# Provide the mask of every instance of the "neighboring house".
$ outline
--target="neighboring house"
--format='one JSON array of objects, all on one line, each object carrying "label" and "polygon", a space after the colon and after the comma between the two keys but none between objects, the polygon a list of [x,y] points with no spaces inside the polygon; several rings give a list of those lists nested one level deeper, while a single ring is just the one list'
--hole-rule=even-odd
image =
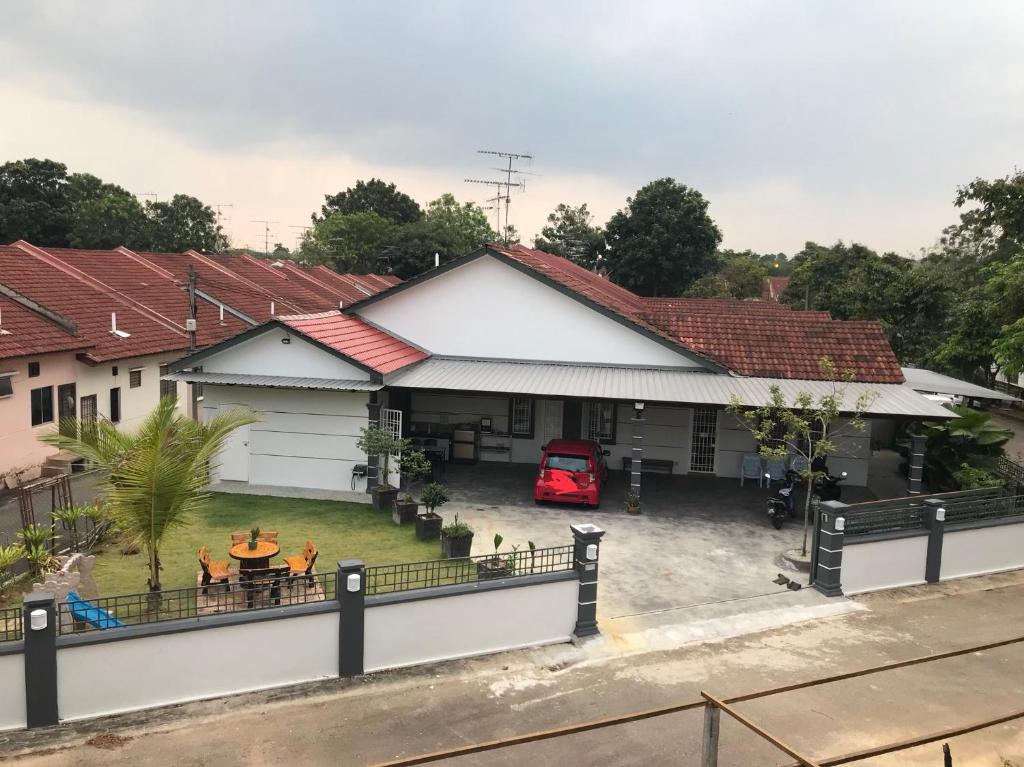
[{"label": "neighboring house", "polygon": [[765,278],[762,287],[761,299],[767,301],[772,301],[779,302],[782,294],[786,289],[790,282],[790,278],[785,276],[779,277],[774,277],[770,276]]},{"label": "neighboring house", "polygon": [[[178,394],[176,383],[160,379],[170,363],[189,352],[241,333],[280,313],[315,312],[347,305],[394,285],[395,278],[325,274],[326,269],[272,264],[246,256],[208,256],[190,251],[179,254],[139,253],[123,248],[104,250],[40,248],[22,241],[0,248],[0,294],[17,295],[46,315],[75,327],[75,355],[63,354],[59,367],[53,359],[42,366],[60,379],[62,414],[91,419],[106,419],[131,429],[165,396]],[[0,474],[42,461],[49,449],[39,445],[24,445],[1,454]],[[188,320],[190,313],[188,285],[190,269],[195,278],[195,339],[190,338]],[[17,349],[33,359],[51,351],[43,344],[33,348],[33,336],[27,336]],[[181,397],[178,404],[186,414],[199,409],[192,397]],[[201,391],[193,390],[194,397],[201,400]]]},{"label": "neighboring house", "polygon": [[[883,420],[946,417],[949,412],[903,385],[902,371],[877,322],[837,322],[823,312],[799,312],[775,302],[642,298],[562,258],[523,247],[489,246],[335,312],[279,318],[175,363],[170,379],[204,384],[207,410],[243,405],[262,413],[264,421],[232,442],[225,454],[220,477],[260,484],[348,490],[353,484],[351,466],[368,460],[355,446],[359,428],[377,420],[396,432],[433,441],[451,456],[510,463],[536,464],[542,445],[552,438],[591,438],[607,446],[615,469],[642,444],[644,457],[676,472],[737,477],[743,454],[756,450],[752,437],[723,408],[735,397],[748,406],[764,403],[774,383],[789,396],[804,389],[820,395],[833,389],[818,367],[823,356],[853,373],[850,400],[866,389],[877,393],[868,415]],[[848,471],[850,484],[866,484],[871,440],[870,431],[844,439],[829,467]]]},{"label": "neighboring house", "polygon": [[[39,434],[52,429],[60,414],[67,412],[69,396],[73,407],[76,375],[76,353],[89,345],[78,333],[73,323],[7,288],[0,287],[0,487],[6,475],[38,465],[57,450],[38,441]],[[17,476],[6,479],[9,486],[17,485]]]}]

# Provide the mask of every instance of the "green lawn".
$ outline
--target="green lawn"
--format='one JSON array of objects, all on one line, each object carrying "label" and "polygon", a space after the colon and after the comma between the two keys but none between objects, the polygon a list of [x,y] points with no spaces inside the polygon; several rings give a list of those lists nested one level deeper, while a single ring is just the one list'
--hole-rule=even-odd
[{"label": "green lawn", "polygon": [[[396,526],[389,513],[375,511],[370,505],[326,500],[311,500],[217,493],[213,495],[207,507],[185,528],[171,532],[164,541],[160,553],[162,565],[162,584],[165,589],[195,586],[198,568],[197,553],[200,546],[206,545],[213,560],[229,560],[230,534],[236,531],[247,531],[253,527],[278,531],[281,553],[271,563],[278,562],[282,556],[300,555],[307,538],[318,547],[317,572],[333,571],[339,559],[359,559],[370,565],[440,559],[440,542],[416,540],[413,525]],[[126,556],[121,553],[116,542],[110,542],[97,557],[94,571],[101,597],[144,592],[147,588],[148,569],[145,554]]]}]

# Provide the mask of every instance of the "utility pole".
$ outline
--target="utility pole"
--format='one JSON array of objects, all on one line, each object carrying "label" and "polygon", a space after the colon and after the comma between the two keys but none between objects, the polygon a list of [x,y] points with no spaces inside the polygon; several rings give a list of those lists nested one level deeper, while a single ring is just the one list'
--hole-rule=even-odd
[{"label": "utility pole", "polygon": [[191,263],[190,262],[187,273],[188,284],[189,319],[187,323],[187,331],[189,342],[189,348],[190,352],[194,352],[197,347],[196,333],[197,321],[196,294],[196,289],[197,275]]}]

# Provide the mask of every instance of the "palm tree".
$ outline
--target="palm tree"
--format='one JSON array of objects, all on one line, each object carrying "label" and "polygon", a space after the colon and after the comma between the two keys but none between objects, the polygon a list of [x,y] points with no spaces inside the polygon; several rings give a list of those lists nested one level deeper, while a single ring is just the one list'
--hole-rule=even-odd
[{"label": "palm tree", "polygon": [[133,432],[122,431],[109,422],[82,424],[76,419],[65,419],[57,432],[40,437],[48,444],[77,453],[104,470],[103,488],[108,511],[120,531],[139,544],[148,553],[149,589],[154,592],[161,589],[159,551],[161,542],[167,533],[187,525],[192,517],[208,500],[207,486],[211,467],[233,430],[258,420],[253,413],[241,410],[220,414],[205,423],[199,423],[177,412],[175,398],[166,396]]}]

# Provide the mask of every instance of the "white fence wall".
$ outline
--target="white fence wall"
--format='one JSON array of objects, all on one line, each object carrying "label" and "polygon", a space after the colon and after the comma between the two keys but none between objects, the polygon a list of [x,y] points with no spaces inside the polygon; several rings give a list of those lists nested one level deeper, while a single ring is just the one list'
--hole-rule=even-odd
[{"label": "white fence wall", "polygon": [[485,654],[526,647],[569,641],[575,626],[579,580],[574,576],[566,580],[373,606],[368,599],[365,614],[364,668],[367,672]]},{"label": "white fence wall", "polygon": [[23,728],[27,725],[26,714],[24,666],[24,657],[22,653],[0,655],[0,731]]},{"label": "white fence wall", "polygon": [[843,592],[849,595],[875,590],[921,584],[925,582],[928,535],[918,535],[909,537],[854,543],[847,539],[843,548],[841,578]]},{"label": "white fence wall", "polygon": [[940,574],[940,580],[979,575],[1024,567],[1024,523],[980,527],[967,530],[946,529],[944,533]]},{"label": "white fence wall", "polygon": [[339,613],[330,612],[263,621],[59,648],[57,655],[59,712],[63,720],[79,719],[262,689],[337,676],[339,664]]}]

